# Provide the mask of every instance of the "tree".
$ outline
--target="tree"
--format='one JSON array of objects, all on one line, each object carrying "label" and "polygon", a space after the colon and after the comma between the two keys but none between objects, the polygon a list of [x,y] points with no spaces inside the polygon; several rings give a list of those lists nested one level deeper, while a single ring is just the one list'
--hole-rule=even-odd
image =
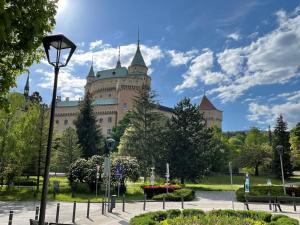
[{"label": "tree", "polygon": [[121,137],[123,136],[126,129],[130,125],[131,113],[129,112],[127,112],[124,116],[118,123],[117,125],[113,127],[111,136],[116,142],[115,148],[114,150],[116,151],[120,142]]},{"label": "tree", "polygon": [[156,95],[146,86],[142,86],[138,91],[136,96],[133,101],[134,105],[130,118],[130,126],[125,130],[124,134],[121,138],[120,143],[118,148],[121,155],[129,155],[137,158],[137,159],[140,164],[141,171],[145,179],[150,170],[150,167],[155,166],[158,161],[162,148],[161,141],[161,133],[163,124],[162,115],[155,110],[157,105],[154,99]]},{"label": "tree", "polygon": [[259,167],[263,165],[267,165],[271,160],[271,148],[269,145],[268,138],[266,134],[262,132],[257,128],[253,126],[247,134],[245,141],[245,143],[241,149],[240,156],[239,160],[242,167],[247,167],[254,168],[255,170],[255,176],[259,176]]},{"label": "tree", "polygon": [[211,162],[211,156],[210,147],[212,147],[212,130],[205,127],[205,121],[197,106],[192,104],[188,98],[185,98],[176,105],[173,111],[173,115],[168,125],[169,127],[169,133],[167,141],[168,149],[168,160],[170,164],[170,170],[173,177],[180,178],[182,183],[184,183],[186,178],[194,180],[202,176],[210,170]]},{"label": "tree", "polygon": [[0,0],[0,69],[1,73],[0,80],[0,109],[5,107],[8,111],[8,92],[11,87],[15,86],[16,77],[36,61],[39,61],[41,57],[44,53],[41,47],[42,38],[54,28],[55,22],[56,7],[55,2],[57,1],[49,0],[40,0],[30,1],[22,0],[18,1],[12,0]]},{"label": "tree", "polygon": [[87,92],[84,98],[83,102],[81,102],[80,107],[80,112],[78,115],[77,119],[75,121],[76,131],[78,138],[78,142],[82,150],[81,156],[87,159],[92,156],[100,153],[101,144],[102,138],[99,125],[97,123],[95,114],[93,110],[92,100],[93,102],[92,95],[88,92]]},{"label": "tree", "polygon": [[291,158],[292,164],[295,170],[296,169],[300,169],[300,123],[299,123],[291,130],[290,135],[290,137],[289,142],[291,146]]},{"label": "tree", "polygon": [[278,177],[281,177],[281,169],[279,153],[277,152],[276,148],[279,144],[283,146],[283,151],[282,158],[283,164],[284,176],[287,177],[291,176],[293,172],[292,168],[290,152],[289,133],[287,130],[287,124],[283,119],[282,115],[281,115],[277,118],[277,122],[274,130],[273,141],[273,157],[272,166],[274,174]]}]

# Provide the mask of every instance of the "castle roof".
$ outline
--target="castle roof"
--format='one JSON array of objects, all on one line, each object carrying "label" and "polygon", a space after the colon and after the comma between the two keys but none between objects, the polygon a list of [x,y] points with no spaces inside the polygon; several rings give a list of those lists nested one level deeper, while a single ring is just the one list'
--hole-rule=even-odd
[{"label": "castle roof", "polygon": [[116,77],[126,77],[124,76],[128,75],[128,71],[126,67],[118,67],[116,68],[110,69],[99,71],[98,71],[96,75],[96,79],[115,78]]},{"label": "castle roof", "polygon": [[205,94],[202,98],[201,103],[200,101],[199,109],[202,110],[218,110],[210,101],[206,96]]},{"label": "castle roof", "polygon": [[93,65],[91,65],[88,75],[88,77],[95,77],[95,74],[93,69]]},{"label": "castle roof", "polygon": [[137,49],[133,59],[131,63],[131,66],[135,66],[136,65],[146,67],[146,65],[144,61],[143,57],[141,53],[139,43],[138,44]]},{"label": "castle roof", "polygon": [[[115,98],[109,98],[107,99],[95,99],[92,104],[93,106],[104,105],[114,105],[118,103],[118,100]],[[78,100],[74,101],[60,101],[56,103],[56,107],[75,107],[79,106],[80,101],[76,101]]]}]

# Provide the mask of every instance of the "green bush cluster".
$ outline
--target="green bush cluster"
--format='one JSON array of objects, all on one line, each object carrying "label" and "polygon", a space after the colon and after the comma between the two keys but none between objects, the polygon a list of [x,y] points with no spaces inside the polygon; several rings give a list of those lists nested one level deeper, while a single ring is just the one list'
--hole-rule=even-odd
[{"label": "green bush cluster", "polygon": [[172,209],[172,210],[152,212],[147,213],[136,216],[130,220],[130,225],[196,225],[240,225],[240,224],[247,225],[299,225],[298,220],[288,217],[284,215],[273,215],[270,213],[264,212],[235,210],[214,210],[207,213],[199,209],[188,209],[180,210]]},{"label": "green bush cluster", "polygon": [[184,201],[191,201],[195,199],[195,194],[194,190],[188,189],[178,189],[171,193],[166,193],[153,196],[152,200],[163,200],[163,197],[165,197],[165,200],[170,201],[181,201],[181,197],[185,198],[184,199]]},{"label": "green bush cluster", "polygon": [[[271,197],[272,196],[280,196],[284,195],[282,186],[272,186],[271,189],[267,186],[252,186],[250,189],[250,193],[247,195],[254,196],[267,196],[270,190]],[[236,199],[241,202],[245,202],[245,195],[244,188],[239,188],[236,192]]]}]

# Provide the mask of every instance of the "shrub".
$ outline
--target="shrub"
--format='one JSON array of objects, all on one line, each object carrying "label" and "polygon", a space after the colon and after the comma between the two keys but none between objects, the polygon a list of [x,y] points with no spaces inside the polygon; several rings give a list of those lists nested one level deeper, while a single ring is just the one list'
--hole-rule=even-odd
[{"label": "shrub", "polygon": [[179,217],[181,214],[181,210],[177,209],[171,209],[167,211],[168,217],[168,218],[172,218]]},{"label": "shrub", "polygon": [[176,190],[182,188],[178,185],[159,185],[155,186],[142,186],[142,187],[144,190],[144,194],[148,195],[147,196],[147,198],[151,198],[155,195],[164,194],[162,193],[167,193],[167,188],[168,190],[168,192],[171,193]]},{"label": "shrub", "polygon": [[[249,195],[252,196],[267,196],[269,191],[269,187],[267,186],[253,186],[250,188],[250,192]],[[271,188],[271,192],[270,192],[272,196],[279,196],[283,195],[283,191],[282,186],[272,186]],[[236,192],[236,196],[237,200],[241,202],[245,202],[245,198],[244,197],[245,195],[244,188],[239,188]]]},{"label": "shrub", "polygon": [[202,210],[198,209],[185,209],[181,211],[183,212],[182,213],[183,217],[189,217],[196,216],[198,217],[203,215],[206,213]]},{"label": "shrub", "polygon": [[234,217],[245,218],[249,218],[257,220],[261,220],[266,222],[270,222],[271,220],[272,214],[266,212],[256,211],[246,210],[248,211],[240,210],[214,210],[208,213],[211,215],[224,216]]},{"label": "shrub", "polygon": [[184,199],[184,201],[190,201],[194,199],[195,197],[195,192],[193,190],[189,189],[178,189],[171,193],[160,194],[158,195],[153,196],[152,200],[163,200],[163,197],[165,197],[165,200],[170,201],[181,201],[181,197],[185,198]]},{"label": "shrub", "polygon": [[271,219],[271,223],[269,224],[274,225],[299,225],[299,224],[298,220],[291,218],[287,217],[289,216],[283,215],[273,215]]}]

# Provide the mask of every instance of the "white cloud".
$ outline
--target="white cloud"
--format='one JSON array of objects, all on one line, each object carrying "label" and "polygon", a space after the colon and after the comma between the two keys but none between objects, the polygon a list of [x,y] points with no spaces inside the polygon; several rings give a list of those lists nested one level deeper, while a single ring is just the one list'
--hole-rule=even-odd
[{"label": "white cloud", "polygon": [[[71,101],[76,99],[76,100],[81,96],[83,96],[84,92],[84,86],[87,80],[83,79],[82,80],[79,76],[73,75],[72,74],[72,69],[70,66],[66,68],[62,68],[59,73],[58,86],[58,95],[60,95],[64,98],[69,97]],[[53,81],[54,77],[53,75],[53,71],[51,71],[51,72],[39,69],[37,72],[42,74],[43,75],[42,80],[42,82],[38,83],[38,87],[39,86],[46,89],[51,89],[52,91],[53,85]]]},{"label": "white cloud", "polygon": [[198,56],[191,61],[191,65],[186,73],[182,75],[184,79],[183,83],[175,87],[175,91],[180,92],[184,89],[189,88],[193,88],[198,86],[198,81],[204,79],[204,83],[205,81],[205,74],[210,70],[213,65],[213,53],[210,49],[206,49]]},{"label": "white cloud", "polygon": [[110,46],[109,44],[105,44],[104,45],[103,40],[97,40],[95,41],[90,43],[90,45],[89,49],[92,50],[98,48],[103,48],[110,47]]},{"label": "white cloud", "polygon": [[234,33],[229,34],[227,37],[236,41],[240,40],[241,38],[240,34],[238,32],[234,32]]},{"label": "white cloud", "polygon": [[195,49],[185,52],[180,52],[175,50],[171,50],[167,51],[167,53],[171,58],[171,66],[175,66],[184,65],[186,64],[192,59],[199,53],[199,51]]},{"label": "white cloud", "polygon": [[[182,84],[175,86],[176,91],[194,87],[198,85],[199,81],[202,81],[206,84],[217,84],[209,92],[209,94],[217,94],[217,97],[223,102],[233,101],[242,95],[251,88],[257,86],[277,84],[283,84],[288,82],[295,77],[299,77],[300,55],[300,10],[296,10],[289,14],[282,10],[276,13],[278,20],[278,27],[271,32],[257,39],[247,46],[236,48],[228,48],[221,52],[216,54],[218,64],[216,63],[207,68],[205,72],[200,68],[197,72],[197,68],[191,72],[191,68],[194,64],[192,60],[190,68],[183,76]],[[213,76],[217,74],[219,79],[216,78],[214,82],[210,82],[207,77],[210,72]],[[195,74],[204,74],[205,79],[196,79]],[[218,66],[220,66],[222,72],[218,71]]]}]

